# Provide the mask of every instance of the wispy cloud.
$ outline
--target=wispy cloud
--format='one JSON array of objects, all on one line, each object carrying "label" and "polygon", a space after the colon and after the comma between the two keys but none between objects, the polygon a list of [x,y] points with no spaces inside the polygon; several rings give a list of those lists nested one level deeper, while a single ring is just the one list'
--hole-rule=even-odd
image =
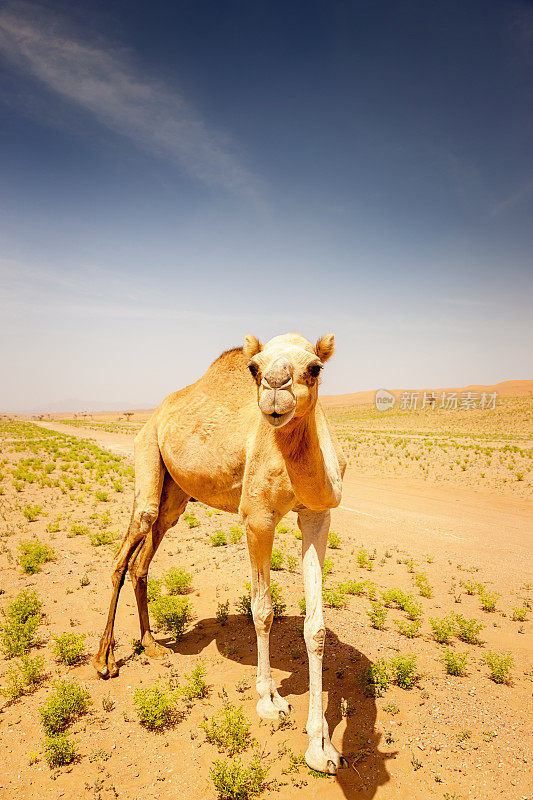
[{"label": "wispy cloud", "polygon": [[39,81],[62,98],[90,112],[107,128],[126,137],[146,151],[171,162],[208,186],[250,196],[255,195],[255,180],[227,136],[207,125],[182,94],[139,72],[126,51],[111,44],[103,45],[85,41],[69,27],[65,20],[39,6],[29,3],[16,2],[7,5],[0,13],[0,52],[7,60]]},{"label": "wispy cloud", "polygon": [[531,180],[515,192],[494,206],[492,210],[492,216],[494,217],[521,203],[524,200],[533,193],[533,180]]}]

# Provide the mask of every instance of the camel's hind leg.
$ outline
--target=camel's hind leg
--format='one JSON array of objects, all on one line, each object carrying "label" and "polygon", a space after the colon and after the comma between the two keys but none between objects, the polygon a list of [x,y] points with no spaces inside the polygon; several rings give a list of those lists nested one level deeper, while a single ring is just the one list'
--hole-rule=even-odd
[{"label": "camel's hind leg", "polygon": [[168,529],[174,526],[185,509],[189,498],[166,472],[162,490],[158,516],[149,533],[130,560],[128,568],[132,580],[139,613],[141,643],[149,657],[157,657],[165,654],[169,650],[156,642],[150,629],[147,599],[147,577],[150,563],[159,545]]},{"label": "camel's hind leg", "polygon": [[100,677],[111,677],[119,673],[113,653],[114,641],[113,629],[119,594],[123,584],[128,564],[135,551],[150,533],[153,523],[157,519],[165,469],[160,455],[155,427],[148,422],[135,438],[135,489],[133,509],[128,531],[115,558],[112,576],[112,594],[106,627],[100,642],[99,649],[92,662]]}]

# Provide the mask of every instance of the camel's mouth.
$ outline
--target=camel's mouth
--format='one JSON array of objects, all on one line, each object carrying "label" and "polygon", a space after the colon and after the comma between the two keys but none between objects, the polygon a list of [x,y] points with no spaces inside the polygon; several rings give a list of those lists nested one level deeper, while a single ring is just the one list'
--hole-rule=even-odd
[{"label": "camel's mouth", "polygon": [[263,419],[271,426],[277,428],[283,427],[286,424],[293,418],[295,412],[295,408],[294,408],[283,414],[275,412],[269,414],[262,412]]}]

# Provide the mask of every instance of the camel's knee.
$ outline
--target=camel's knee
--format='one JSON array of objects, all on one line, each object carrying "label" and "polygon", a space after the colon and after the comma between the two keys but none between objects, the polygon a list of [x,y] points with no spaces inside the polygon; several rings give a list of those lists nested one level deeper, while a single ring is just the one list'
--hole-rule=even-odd
[{"label": "camel's knee", "polygon": [[304,638],[308,653],[322,658],[324,650],[326,632],[324,624],[316,623],[314,624],[304,625]]},{"label": "camel's knee", "polygon": [[269,634],[272,625],[274,614],[272,604],[270,598],[262,597],[264,598],[256,598],[252,603],[252,615],[257,634]]},{"label": "camel's knee", "polygon": [[134,520],[137,524],[138,530],[142,537],[147,536],[151,530],[154,523],[157,519],[158,515],[158,508],[152,508],[148,507],[134,514]]}]

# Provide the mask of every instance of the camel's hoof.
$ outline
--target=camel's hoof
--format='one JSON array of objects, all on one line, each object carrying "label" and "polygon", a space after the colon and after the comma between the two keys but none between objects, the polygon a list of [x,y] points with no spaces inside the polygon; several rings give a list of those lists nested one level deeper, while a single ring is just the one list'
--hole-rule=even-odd
[{"label": "camel's hoof", "polygon": [[93,667],[94,667],[99,677],[106,679],[113,677],[119,674],[119,670],[114,660],[106,663],[104,659],[96,655],[92,660]]},{"label": "camel's hoof", "polygon": [[329,743],[324,743],[324,747],[310,745],[305,755],[305,760],[308,766],[316,771],[334,775],[338,769],[344,768],[348,766],[347,760]]},{"label": "camel's hoof", "polygon": [[280,708],[275,704],[270,696],[267,695],[260,698],[257,704],[257,712],[259,717],[263,719],[278,720],[285,718],[288,713],[288,708],[286,712],[283,708]]},{"label": "camel's hoof", "polygon": [[167,648],[160,644],[154,641],[144,646],[144,653],[147,657],[152,658],[162,658],[168,655],[171,651]]}]

